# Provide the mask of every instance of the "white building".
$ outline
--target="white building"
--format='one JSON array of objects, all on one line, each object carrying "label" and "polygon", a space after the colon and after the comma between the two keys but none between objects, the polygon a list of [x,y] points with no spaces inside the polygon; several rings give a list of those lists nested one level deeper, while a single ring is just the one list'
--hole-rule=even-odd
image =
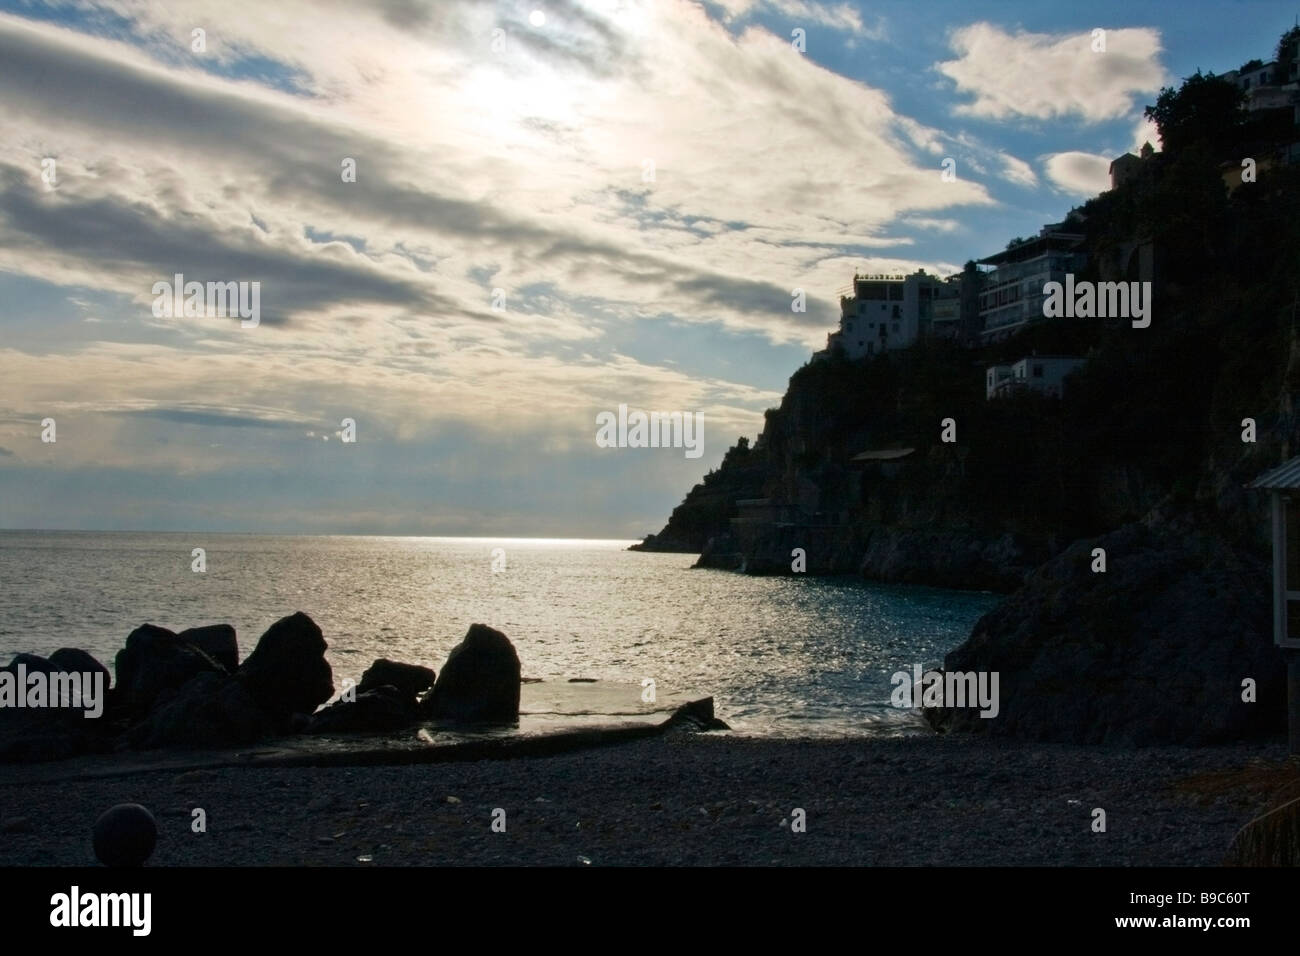
[{"label": "white building", "polygon": [[[912,275],[871,275],[855,274],[851,295],[841,296],[841,316],[839,330],[828,336],[827,352],[839,351],[848,359],[857,359],[912,346],[919,338],[931,334],[936,315],[936,303],[957,300],[960,289],[920,270]],[[950,316],[940,307],[939,316],[941,325],[955,324],[959,314],[955,312]]]},{"label": "white building", "polygon": [[1295,106],[1300,110],[1296,100],[1297,86],[1297,62],[1292,61],[1285,72],[1276,60],[1265,63],[1255,60],[1237,70],[1229,71],[1223,75],[1225,79],[1232,80],[1245,94],[1247,111],[1284,108]]},{"label": "white building", "polygon": [[1007,338],[1031,323],[1043,320],[1044,287],[1050,282],[1064,282],[1066,274],[1078,271],[1085,264],[1086,256],[1081,250],[1083,234],[1065,230],[1066,223],[1044,226],[1039,236],[980,260],[977,265],[986,267],[979,303],[981,345]]},{"label": "white building", "polygon": [[1066,379],[1070,374],[1085,364],[1085,359],[1073,356],[1032,355],[1010,365],[995,365],[988,368],[986,374],[986,398],[1003,397],[1022,389],[1029,389],[1050,397],[1058,398],[1062,396]]},{"label": "white building", "polygon": [[995,365],[988,368],[986,375],[986,399],[991,399],[1013,378],[1013,368],[1009,365]]}]

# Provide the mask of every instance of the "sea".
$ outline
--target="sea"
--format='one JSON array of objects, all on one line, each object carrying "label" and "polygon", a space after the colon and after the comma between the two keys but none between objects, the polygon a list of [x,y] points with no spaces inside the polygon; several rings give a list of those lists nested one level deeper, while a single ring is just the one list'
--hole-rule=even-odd
[{"label": "sea", "polygon": [[999,600],[993,594],[874,583],[855,578],[761,577],[691,567],[696,555],[630,552],[629,541],[573,539],[0,531],[0,661],[22,651],[46,655],[63,646],[84,648],[110,667],[131,630],[146,622],[174,629],[225,622],[236,627],[242,657],[277,618],[303,610],[322,627],[338,692],[380,657],[438,668],[475,621],[502,630],[516,646],[523,669],[521,731],[654,719],[684,701],[712,695],[717,714],[739,735],[797,737],[900,735],[924,732],[918,714],[891,706],[892,674],[938,663]]}]

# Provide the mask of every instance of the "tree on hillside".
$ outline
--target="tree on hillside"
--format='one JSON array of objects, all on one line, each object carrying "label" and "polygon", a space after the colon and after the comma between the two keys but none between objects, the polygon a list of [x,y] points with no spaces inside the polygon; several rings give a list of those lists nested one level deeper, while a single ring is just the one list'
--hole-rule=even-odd
[{"label": "tree on hillside", "polygon": [[1204,74],[1199,71],[1187,78],[1178,90],[1168,87],[1162,89],[1154,106],[1148,105],[1144,111],[1145,116],[1155,122],[1159,131],[1164,152],[1172,156],[1198,143],[1205,144],[1214,155],[1229,153],[1238,141],[1244,118],[1244,94],[1234,83],[1212,73]]},{"label": "tree on hillside", "polygon": [[1296,26],[1285,32],[1280,38],[1276,49],[1277,73],[1274,81],[1280,85],[1288,82],[1290,71],[1290,64],[1296,61],[1300,54],[1300,26]]}]

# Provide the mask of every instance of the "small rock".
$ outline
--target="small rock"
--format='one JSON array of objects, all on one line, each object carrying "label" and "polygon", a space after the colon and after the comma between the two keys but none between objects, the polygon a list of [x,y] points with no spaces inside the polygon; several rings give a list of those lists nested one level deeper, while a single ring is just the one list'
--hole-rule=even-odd
[{"label": "small rock", "polygon": [[459,804],[462,802],[460,798],[450,795],[445,798],[445,802],[449,804]]},{"label": "small rock", "polygon": [[153,815],[141,804],[120,804],[111,808],[99,817],[93,827],[93,846],[96,857],[107,867],[129,867],[138,866],[145,862],[153,852],[157,837],[157,827]]},{"label": "small rock", "polygon": [[394,686],[413,701],[416,696],[432,687],[436,679],[435,670],[423,666],[401,663],[382,658],[375,660],[363,674],[356,690],[359,695],[385,685]]},{"label": "small rock", "polygon": [[420,716],[415,697],[392,685],[383,685],[357,693],[355,700],[340,700],[312,716],[306,731],[310,733],[337,733],[370,732],[398,730],[417,722]]}]

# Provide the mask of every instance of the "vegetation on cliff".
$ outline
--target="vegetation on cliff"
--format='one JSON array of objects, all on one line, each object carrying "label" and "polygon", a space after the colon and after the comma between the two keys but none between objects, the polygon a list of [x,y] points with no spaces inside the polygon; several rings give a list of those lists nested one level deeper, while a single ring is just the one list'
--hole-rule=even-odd
[{"label": "vegetation on cliff", "polygon": [[[1009,341],[977,350],[933,342],[859,362],[834,359],[806,364],[793,375],[780,407],[767,412],[764,428],[752,448],[744,438],[682,503],[646,548],[702,552],[711,538],[728,534],[737,499],[767,498],[813,521],[847,522],[861,544],[876,530],[952,529],[987,537],[1022,535],[1040,563],[1078,539],[1103,534],[1142,517],[1161,501],[1176,511],[1208,503],[1231,534],[1261,535],[1259,510],[1240,485],[1298,449],[1292,404],[1295,304],[1300,285],[1300,167],[1275,161],[1276,150],[1298,137],[1287,110],[1251,117],[1239,110],[1240,93],[1224,79],[1197,74],[1176,90],[1163,90],[1151,112],[1166,148],[1145,160],[1131,180],[1079,207],[1089,263],[1078,280],[1137,280],[1137,247],[1148,242],[1156,255],[1151,327],[1135,328],[1125,319],[1059,319],[1031,326]],[[1087,355],[1061,401],[1030,393],[991,402],[984,397],[984,368],[1035,353]],[[855,466],[849,459],[866,449],[914,448],[902,476],[892,480]],[[1255,159],[1256,178],[1228,192],[1226,171],[1239,176],[1245,158]],[[941,420],[956,420],[956,443],[941,442]],[[1256,421],[1256,442],[1242,441],[1244,418]]]}]

